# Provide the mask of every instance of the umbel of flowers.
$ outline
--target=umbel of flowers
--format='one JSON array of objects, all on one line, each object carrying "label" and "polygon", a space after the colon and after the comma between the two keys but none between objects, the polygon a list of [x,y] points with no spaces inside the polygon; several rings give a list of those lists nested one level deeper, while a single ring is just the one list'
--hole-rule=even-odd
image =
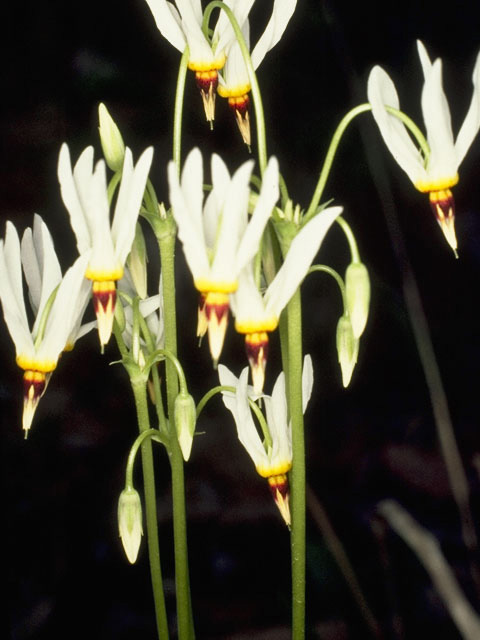
[{"label": "umbel of flowers", "polygon": [[[334,277],[343,301],[335,336],[342,383],[346,388],[352,379],[369,313],[370,279],[342,207],[320,204],[341,134],[356,115],[372,111],[386,144],[419,191],[430,193],[430,200],[445,237],[455,253],[454,208],[450,189],[458,180],[458,168],[480,127],[480,57],[474,68],[472,101],[455,143],[452,136],[448,106],[442,89],[441,60],[431,62],[422,43],[417,46],[425,80],[421,99],[428,139],[400,109],[394,84],[380,67],[373,68],[368,83],[369,104],[360,105],[344,116],[334,134],[310,204],[304,208],[291,200],[278,160],[266,153],[265,123],[255,72],[266,53],[277,44],[295,9],[296,0],[275,0],[268,24],[250,54],[249,13],[254,0],[213,1],[203,12],[200,0],[147,0],[159,30],[182,54],[176,100],[183,96],[182,79],[187,66],[195,72],[208,120],[213,121],[216,90],[230,102],[245,143],[250,144],[249,91],[255,107],[259,163],[249,160],[230,170],[219,155],[210,156],[211,185],[205,185],[204,154],[197,146],[181,161],[181,108],[174,112],[174,157],[167,167],[168,193],[160,204],[149,176],[154,149],[148,147],[136,161],[104,104],[99,109],[101,143],[105,160],[94,161],[94,147],[86,147],[73,166],[67,144],[61,146],[57,172],[62,195],[80,253],[63,275],[48,228],[38,214],[20,239],[13,223],[7,222],[4,240],[0,240],[0,294],[6,326],[11,335],[24,383],[23,428],[27,434],[39,401],[63,353],[72,350],[77,340],[96,324],[102,351],[113,333],[122,364],[129,378],[138,418],[138,432],[127,459],[125,485],[118,504],[119,531],[129,562],[136,562],[145,525],[159,639],[169,639],[158,542],[153,442],[165,447],[171,467],[178,635],[180,640],[194,638],[194,625],[190,598],[183,465],[195,452],[195,427],[204,406],[218,392],[234,418],[238,436],[260,476],[266,479],[281,516],[291,530],[292,565],[292,627],[295,640],[305,637],[305,465],[304,414],[313,390],[313,360],[302,352],[301,283],[315,271]],[[232,311],[236,331],[245,336],[246,358],[239,377],[222,364],[217,365],[220,385],[209,390],[197,403],[189,392],[187,376],[177,355],[177,325],[175,291],[175,245],[177,236],[184,252],[199,303],[197,335],[207,334],[214,368],[229,347],[227,322]],[[341,227],[351,255],[343,277],[329,265],[314,262],[332,225]],[[142,236],[148,223],[159,245],[161,272],[154,277],[155,291],[148,293],[146,242]],[[283,370],[271,387],[267,362],[270,334],[279,329]],[[133,487],[133,465],[140,450],[143,470],[143,496]],[[83,316],[92,296],[97,320],[83,323]],[[212,9],[220,9],[214,29],[208,29]]]}]

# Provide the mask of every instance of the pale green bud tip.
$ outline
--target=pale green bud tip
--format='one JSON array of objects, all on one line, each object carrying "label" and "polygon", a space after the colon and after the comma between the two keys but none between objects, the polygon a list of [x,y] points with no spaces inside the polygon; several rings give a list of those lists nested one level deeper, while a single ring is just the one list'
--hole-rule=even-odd
[{"label": "pale green bud tip", "polygon": [[125,153],[125,146],[120,131],[103,103],[99,104],[99,131],[102,148],[107,165],[112,171],[116,172],[122,170]]},{"label": "pale green bud tip", "polygon": [[143,532],[142,525],[142,510],[140,497],[137,491],[132,488],[125,488],[120,495],[118,505],[118,520],[119,532],[126,555],[130,563],[134,564],[137,558],[138,553]]},{"label": "pale green bud tip", "polygon": [[343,315],[339,320],[337,325],[336,338],[337,353],[342,375],[342,382],[345,389],[349,385],[357,360],[359,344],[359,340],[354,335],[351,321],[347,315]]},{"label": "pale green bud tip", "polygon": [[346,299],[347,310],[352,326],[355,338],[359,338],[363,333],[368,317],[370,298],[370,280],[366,266],[360,262],[353,262],[348,266],[345,277]]},{"label": "pale green bud tip", "polygon": [[189,393],[181,391],[176,398],[174,408],[174,415],[175,423],[179,444],[185,461],[188,461],[191,451],[196,422],[196,410],[194,401],[192,397]]}]

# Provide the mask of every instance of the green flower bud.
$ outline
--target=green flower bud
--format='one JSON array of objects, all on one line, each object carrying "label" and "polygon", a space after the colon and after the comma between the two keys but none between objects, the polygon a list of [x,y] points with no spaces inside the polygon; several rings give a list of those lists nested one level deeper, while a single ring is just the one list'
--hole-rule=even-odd
[{"label": "green flower bud", "polygon": [[176,398],[174,408],[174,415],[175,425],[180,446],[185,461],[188,461],[191,451],[196,422],[196,410],[194,401],[192,397],[188,392],[180,391]]},{"label": "green flower bud", "polygon": [[121,304],[119,300],[117,304],[115,304],[114,317],[118,325],[121,332],[125,331],[126,323],[125,314],[124,309],[122,304]]},{"label": "green flower bud", "polygon": [[126,555],[130,563],[134,564],[137,558],[138,553],[143,532],[142,527],[142,510],[140,497],[137,491],[133,488],[125,488],[120,495],[118,506],[118,520],[119,532]]},{"label": "green flower bud", "polygon": [[135,235],[131,250],[127,259],[127,263],[133,282],[135,288],[140,298],[143,299],[147,297],[147,256],[144,235],[140,224],[137,221]]},{"label": "green flower bud", "polygon": [[359,346],[359,340],[354,335],[352,325],[348,315],[343,315],[338,321],[336,335],[336,341],[338,360],[340,364],[342,376],[342,382],[345,389],[349,385],[357,359]]},{"label": "green flower bud", "polygon": [[368,272],[366,266],[360,262],[352,262],[347,268],[345,277],[346,299],[347,310],[352,326],[355,338],[359,339],[364,330],[367,321],[370,301],[370,282]]},{"label": "green flower bud", "polygon": [[112,171],[117,172],[122,170],[125,152],[125,146],[120,131],[103,103],[99,104],[99,130],[102,149],[107,165]]}]

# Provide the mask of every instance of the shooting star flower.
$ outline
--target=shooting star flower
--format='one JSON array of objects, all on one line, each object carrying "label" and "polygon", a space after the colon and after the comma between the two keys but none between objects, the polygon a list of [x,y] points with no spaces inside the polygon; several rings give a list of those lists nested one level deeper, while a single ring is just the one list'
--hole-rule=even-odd
[{"label": "shooting star flower", "polygon": [[108,342],[111,334],[116,298],[115,282],[123,276],[125,261],[130,251],[135,234],[135,228],[152,159],[153,149],[149,148],[144,152],[134,168],[131,151],[126,148],[121,181],[112,223],[110,225],[110,209],[107,188],[105,162],[101,160],[93,167],[94,147],[88,147],[82,152],[72,172],[68,146],[63,144],[60,153],[58,167],[58,174],[63,199],[70,216],[70,222],[76,236],[79,253],[91,252],[85,277],[93,282],[92,286],[94,305],[97,318],[99,336],[102,347]]},{"label": "shooting star flower", "polygon": [[[287,525],[291,524],[289,505],[289,486],[287,472],[292,468],[292,447],[291,424],[288,420],[287,401],[285,387],[285,374],[281,372],[274,386],[271,396],[261,394],[265,406],[267,426],[270,438],[261,439],[252,416],[249,399],[254,400],[259,397],[248,384],[248,367],[244,368],[239,379],[226,367],[219,364],[219,377],[221,385],[234,387],[236,392],[222,391],[224,404],[231,412],[235,421],[239,439],[252,459],[259,475],[267,479],[275,502]],[[308,354],[304,359],[302,382],[303,413],[305,411],[311,395],[313,383],[313,370],[311,358]]]},{"label": "shooting star flower", "polygon": [[213,187],[203,205],[203,163],[200,151],[194,148],[186,159],[180,182],[178,178],[176,166],[172,161],[168,168],[171,204],[187,262],[193,276],[195,286],[200,293],[204,324],[198,328],[208,327],[209,344],[213,360],[217,362],[221,352],[228,320],[229,295],[237,290],[239,274],[258,251],[262,234],[279,195],[278,177],[278,164],[275,158],[271,158],[265,171],[261,189],[252,216],[248,220],[249,182],[253,167],[253,161],[247,161],[231,177],[221,157],[213,154],[211,166]]},{"label": "shooting star flower", "polygon": [[459,180],[458,169],[480,128],[480,53],[478,54],[472,77],[474,88],[469,109],[455,141],[453,137],[449,107],[442,85],[442,62],[438,58],[432,63],[422,42],[416,41],[424,76],[424,85],[422,93],[422,108],[430,153],[426,162],[410,137],[405,126],[393,115],[387,111],[386,106],[399,109],[399,100],[394,84],[388,75],[382,68],[377,66],[372,69],[368,82],[368,97],[372,107],[372,112],[387,146],[398,163],[419,191],[428,193],[432,209],[448,243],[456,254],[457,242],[454,224],[455,208],[451,189]]},{"label": "shooting star flower", "polygon": [[282,265],[263,295],[259,290],[255,281],[253,261],[249,263],[240,275],[238,289],[232,296],[231,302],[232,312],[235,318],[235,329],[240,333],[245,334],[245,340],[247,355],[250,364],[255,392],[262,393],[268,350],[268,334],[277,328],[281,312],[303,280],[331,225],[343,209],[337,206],[325,209],[308,222],[298,233],[293,240]]},{"label": "shooting star flower", "polygon": [[[36,215],[33,230],[26,230],[21,246],[15,227],[7,221],[5,241],[0,240],[0,294],[6,324],[15,345],[17,365],[24,370],[23,382],[24,392],[23,426],[26,436],[31,425],[36,408],[62,352],[71,347],[82,331],[80,322],[88,300],[90,287],[83,277],[89,258],[88,252],[78,258],[62,277],[50,234],[40,217]],[[22,278],[22,262],[29,290],[29,296],[33,310],[36,315],[32,330],[29,325],[24,298]]]},{"label": "shooting star flower", "polygon": [[[229,20],[224,11],[220,11],[211,41],[207,38],[202,29],[203,14],[200,0],[176,0],[176,5],[165,0],[146,0],[152,13],[160,33],[178,50],[183,53],[186,47],[189,46],[189,54],[188,67],[195,72],[196,81],[201,93],[207,121],[212,123],[214,119],[215,100],[216,90],[218,83],[218,70],[224,66],[228,50],[235,39],[235,34]],[[254,0],[226,0],[225,4],[232,10],[240,27],[244,24]]]},{"label": "shooting star flower", "polygon": [[[229,48],[224,68],[218,79],[218,92],[220,96],[228,99],[228,103],[235,115],[236,121],[245,144],[249,146],[251,142],[249,108],[250,100],[248,95],[251,89],[251,82],[238,41],[236,39]],[[280,40],[295,9],[297,0],[275,0],[271,17],[262,35],[253,49],[251,56],[253,68],[256,70],[266,55]],[[247,45],[249,48],[249,23],[247,17],[242,28],[242,32]]]}]

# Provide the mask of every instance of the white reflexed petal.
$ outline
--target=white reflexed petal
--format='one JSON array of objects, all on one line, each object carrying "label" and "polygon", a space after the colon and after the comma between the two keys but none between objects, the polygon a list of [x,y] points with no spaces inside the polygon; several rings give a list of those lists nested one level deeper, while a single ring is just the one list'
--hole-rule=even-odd
[{"label": "white reflexed petal", "polygon": [[118,261],[123,265],[131,248],[135,234],[135,227],[138,217],[153,156],[153,148],[149,147],[142,154],[134,169],[130,150],[127,148],[125,152],[124,168],[112,226],[112,236]]},{"label": "white reflexed petal", "polygon": [[460,165],[471,144],[476,136],[480,127],[480,52],[477,57],[472,77],[474,89],[469,109],[456,139],[455,146],[455,150],[457,167]]},{"label": "white reflexed petal", "polygon": [[422,108],[427,134],[427,138],[430,148],[430,153],[427,170],[429,180],[434,180],[456,175],[457,170],[456,159],[449,107],[442,85],[442,69],[441,60],[437,59],[425,77],[425,82],[422,93]]},{"label": "white reflexed petal", "polygon": [[[224,11],[220,11],[219,17],[214,32],[213,39],[216,55],[220,55],[224,49],[228,49],[235,39],[235,35],[229,19]],[[248,17],[249,12],[255,0],[227,0],[226,4],[231,8],[239,25],[241,30]]]},{"label": "white reflexed petal", "polygon": [[5,243],[0,240],[0,296],[3,308],[5,322],[15,345],[17,356],[21,353],[31,356],[34,352],[33,342],[28,323],[23,295],[20,253],[20,245],[17,233],[13,225],[7,222]]},{"label": "white reflexed petal", "polygon": [[237,431],[239,439],[251,457],[257,467],[268,462],[268,458],[252,417],[248,399],[248,378],[249,370],[246,366],[242,371],[238,383],[236,398],[237,403],[236,407],[238,419],[237,426]]},{"label": "white reflexed petal", "polygon": [[230,174],[224,162],[217,154],[212,154],[211,164],[212,189],[206,200],[203,213],[203,226],[206,244],[209,249],[213,249],[217,238],[217,232],[220,218],[224,208],[226,196],[230,186]]},{"label": "white reflexed petal", "polygon": [[225,280],[236,279],[239,270],[235,260],[235,256],[239,247],[240,237],[244,230],[247,223],[247,216],[250,178],[253,168],[253,161],[247,161],[236,171],[232,178],[226,195],[217,236],[211,271],[212,279]]},{"label": "white reflexed petal", "polygon": [[252,321],[260,321],[267,318],[263,298],[256,285],[253,272],[253,266],[251,262],[241,272],[238,278],[238,286],[237,290],[230,298],[230,307],[235,318],[238,323],[243,324]]},{"label": "white reflexed petal", "polygon": [[304,414],[311,396],[313,385],[313,366],[311,356],[307,353],[304,358],[302,377],[302,408]]},{"label": "white reflexed petal", "polygon": [[254,211],[243,236],[238,251],[236,261],[236,268],[238,274],[253,258],[258,251],[261,238],[266,225],[279,196],[279,170],[277,158],[272,157],[269,161],[262,180],[262,186]]},{"label": "white reflexed petal", "polygon": [[180,52],[184,51],[186,44],[186,39],[180,24],[180,19],[177,11],[173,4],[164,0],[146,0],[155,20],[157,27],[162,35]]},{"label": "white reflexed petal", "polygon": [[175,0],[182,18],[182,26],[190,51],[189,61],[205,64],[214,60],[214,56],[210,45],[201,28],[202,20],[201,4],[196,0],[193,3],[192,0]]},{"label": "white reflexed petal", "polygon": [[[226,62],[221,74],[219,76],[219,84],[226,90],[233,90],[242,87],[248,87],[250,84],[250,80],[240,47],[237,41],[235,40],[229,49]],[[248,20],[244,26],[248,24]]]},{"label": "white reflexed petal", "polygon": [[33,228],[26,228],[21,243],[21,256],[23,269],[28,287],[29,298],[35,315],[44,308],[46,302],[53,289],[57,286],[62,277],[61,270],[54,248],[52,238],[47,227],[39,215],[35,213]]},{"label": "white reflexed petal", "polygon": [[417,48],[422,68],[424,76],[425,78],[432,68],[432,64],[430,58],[422,41],[417,40]]},{"label": "white reflexed petal", "polygon": [[[209,262],[205,245],[201,215],[201,210],[203,197],[202,188],[202,173],[193,177],[192,181],[188,186],[188,194],[184,194],[179,184],[176,165],[171,161],[168,166],[168,173],[170,200],[175,220],[178,226],[178,236],[183,245],[185,256],[189,267],[193,275],[194,279],[207,277],[209,272]],[[192,204],[192,209],[187,205],[186,196]],[[199,167],[193,167],[196,172]],[[184,172],[188,169],[185,165]],[[196,198],[195,202],[191,201]]]},{"label": "white reflexed petal", "polygon": [[283,34],[296,6],[296,0],[275,0],[271,17],[264,32],[255,46],[251,55],[253,67],[256,69],[264,58],[267,52],[277,44]]},{"label": "white reflexed petal", "polygon": [[[56,361],[65,347],[84,303],[84,275],[90,255],[86,253],[78,258],[72,267],[67,270],[61,282],[47,320],[43,339],[37,351],[37,357],[41,360],[52,360]],[[78,303],[81,296],[81,304]]]},{"label": "white reflexed petal", "polygon": [[[59,156],[58,171],[58,176],[60,184],[62,198],[69,213],[71,225],[77,240],[77,246],[79,253],[82,253],[90,248],[91,244],[90,233],[87,223],[82,205],[72,172],[70,157],[68,146],[64,143],[61,148]],[[93,157],[93,147],[88,147],[83,153],[81,157],[87,168],[89,163],[90,176],[92,171]]]},{"label": "white reflexed petal", "polygon": [[342,213],[342,207],[329,207],[318,214],[305,225],[294,238],[287,253],[285,260],[269,287],[264,297],[265,305],[268,310],[278,317],[302,281],[315,257],[326,234],[336,217]]},{"label": "white reflexed petal", "polygon": [[387,147],[397,162],[414,184],[420,181],[426,181],[426,175],[421,154],[413,142],[404,125],[396,117],[391,115],[386,111],[385,106],[389,106],[398,109],[399,105],[398,96],[394,84],[386,72],[380,66],[375,66],[370,73],[368,81],[368,99],[372,107],[372,113]]},{"label": "white reflexed petal", "polygon": [[86,184],[82,183],[82,192],[85,196],[84,210],[89,227],[92,243],[92,250],[89,268],[97,272],[116,270],[120,266],[115,256],[115,252],[110,225],[110,211],[107,194],[106,173],[105,161],[99,160],[89,183],[85,180]]},{"label": "white reflexed petal", "polygon": [[78,339],[87,334],[89,331],[98,326],[97,321],[95,320],[82,325],[82,319],[91,296],[91,282],[84,278],[79,291],[76,301],[76,309],[74,313],[74,319],[66,342],[66,346],[71,349],[72,349]]}]

